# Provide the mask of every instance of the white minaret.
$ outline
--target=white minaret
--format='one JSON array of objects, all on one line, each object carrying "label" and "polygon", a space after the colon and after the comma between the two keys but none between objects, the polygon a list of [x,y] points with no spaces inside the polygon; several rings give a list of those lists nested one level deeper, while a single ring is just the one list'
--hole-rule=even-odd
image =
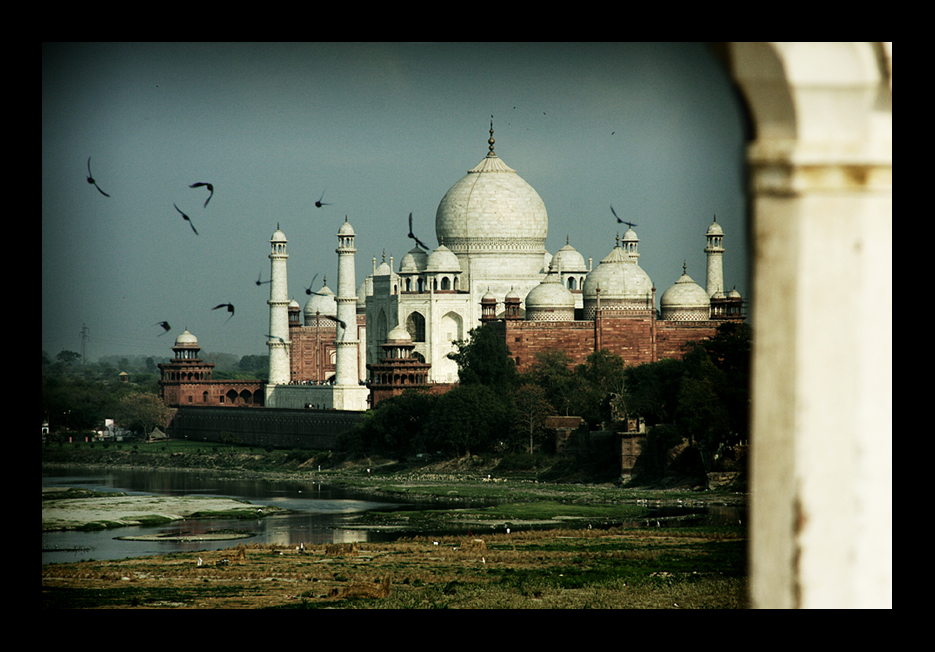
[{"label": "white minaret", "polygon": [[345,217],[345,221],[341,226],[337,235],[338,239],[338,271],[337,316],[339,321],[336,340],[336,374],[335,385],[340,386],[359,386],[358,367],[358,347],[356,313],[357,300],[356,293],[355,249],[354,244],[355,232]]},{"label": "white minaret", "polygon": [[[268,301],[270,308],[269,336],[268,345],[270,353],[267,397],[270,397],[272,386],[288,384],[290,380],[289,333],[288,308],[289,302],[287,284],[287,260],[288,256],[286,248],[287,240],[284,233],[278,227],[271,238],[271,250],[269,256],[271,263],[270,297]],[[268,403],[267,407],[276,407]]]},{"label": "white minaret", "polygon": [[723,275],[722,258],[724,251],[722,241],[724,234],[720,226],[716,221],[716,215],[713,222],[706,231],[707,243],[705,250],[707,258],[706,291],[709,297],[713,297],[717,292],[723,294]]}]

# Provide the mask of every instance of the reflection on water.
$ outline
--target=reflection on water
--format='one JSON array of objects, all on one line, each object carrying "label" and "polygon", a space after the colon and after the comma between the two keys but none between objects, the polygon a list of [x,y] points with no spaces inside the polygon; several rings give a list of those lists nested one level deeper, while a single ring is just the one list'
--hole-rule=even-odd
[{"label": "reflection on water", "polygon": [[[196,473],[164,471],[116,470],[112,471],[76,472],[67,476],[42,476],[43,486],[78,486],[105,492],[121,492],[131,495],[147,494],[224,496],[245,500],[258,505],[274,505],[292,512],[251,521],[187,519],[156,527],[133,526],[88,532],[65,531],[42,533],[42,564],[57,563],[94,559],[116,559],[188,551],[225,549],[239,543],[293,545],[379,540],[375,533],[341,528],[349,515],[376,509],[393,509],[404,503],[376,502],[366,495],[309,481],[274,481],[262,479],[221,479]],[[118,540],[124,536],[183,534],[192,536],[225,530],[243,531],[247,535],[239,540],[201,541],[134,541]]]}]

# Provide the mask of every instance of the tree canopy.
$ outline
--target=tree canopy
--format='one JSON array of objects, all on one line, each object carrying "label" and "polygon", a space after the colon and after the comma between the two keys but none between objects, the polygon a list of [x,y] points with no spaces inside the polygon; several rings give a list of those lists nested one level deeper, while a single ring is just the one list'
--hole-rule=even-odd
[{"label": "tree canopy", "polygon": [[525,374],[518,374],[505,342],[492,327],[484,326],[471,330],[469,339],[455,342],[458,350],[448,355],[459,364],[460,384],[439,397],[420,390],[408,390],[401,395],[381,402],[355,429],[341,438],[341,448],[350,453],[406,454],[424,452],[464,455],[488,451],[541,451],[549,440],[544,424],[549,415],[579,415],[594,428],[622,415],[639,416],[671,442],[685,437],[691,443],[712,449],[723,443],[731,444],[748,439],[750,330],[746,325],[729,323],[721,326],[714,337],[694,344],[682,359],[670,359],[627,367],[622,358],[605,350],[592,352],[582,364],[573,365],[564,350],[552,350],[538,355],[536,362]]},{"label": "tree canopy", "polygon": [[516,368],[506,343],[491,326],[486,325],[469,330],[469,340],[458,340],[454,342],[458,350],[446,356],[458,363],[460,384],[481,384],[503,391],[511,390],[516,379]]}]

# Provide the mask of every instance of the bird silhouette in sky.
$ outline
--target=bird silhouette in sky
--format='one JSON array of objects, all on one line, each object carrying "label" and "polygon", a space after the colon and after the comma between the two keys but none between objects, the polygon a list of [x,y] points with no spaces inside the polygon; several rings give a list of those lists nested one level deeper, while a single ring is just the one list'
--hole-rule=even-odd
[{"label": "bird silhouette in sky", "polygon": [[276,339],[285,344],[285,340],[281,337],[277,336],[274,336],[270,334],[266,334],[265,336],[270,339]]},{"label": "bird silhouette in sky", "polygon": [[332,205],[329,203],[323,203],[322,201],[324,193],[324,190],[319,200],[315,202],[315,206],[319,208],[323,207],[321,206]]},{"label": "bird silhouette in sky", "polygon": [[98,189],[100,193],[107,197],[111,196],[105,192],[99,187],[94,179],[91,174],[90,163],[91,157],[89,157],[87,163],[88,170],[87,183],[94,185]]},{"label": "bird silhouette in sky", "polygon": [[192,229],[197,236],[199,234],[198,233],[190,219],[185,213],[178,208],[176,204],[173,204],[177,211],[181,214],[184,219],[184,220],[188,221]]},{"label": "bird silhouette in sky", "polygon": [[409,215],[409,230],[408,237],[414,240],[416,244],[424,249],[429,250],[429,247],[422,243],[414,234],[412,228],[412,212]]},{"label": "bird silhouette in sky", "polygon": [[229,303],[222,303],[211,309],[215,310],[226,307],[228,312],[230,312],[230,316],[225,323],[226,324],[234,315],[235,308],[234,308],[233,304]]},{"label": "bird silhouette in sky", "polygon": [[209,195],[204,204],[205,209],[210,200],[213,196],[214,188],[211,183],[203,182],[198,182],[191,185],[190,184],[190,188],[195,188],[205,186],[209,191]]},{"label": "bird silhouette in sky", "polygon": [[261,279],[262,271],[258,276],[256,283],[257,286],[268,283],[271,283],[271,279],[266,281],[261,281]]},{"label": "bird silhouette in sky", "polygon": [[345,330],[347,329],[347,326],[345,322],[337,318],[337,317],[332,316],[330,317]]},{"label": "bird silhouette in sky", "polygon": [[316,273],[313,278],[310,284],[306,290],[306,295],[310,295],[314,293],[311,289],[311,288],[315,281],[318,275],[318,273]]},{"label": "bird silhouette in sky", "polygon": [[159,335],[159,336],[163,335],[171,329],[170,325],[167,321],[163,321],[156,324],[157,325],[161,326],[164,330],[164,332]]},{"label": "bird silhouette in sky", "polygon": [[637,224],[630,222],[625,221],[619,218],[616,213],[612,205],[611,204],[610,209],[614,216],[617,220],[617,222],[623,224],[627,224],[629,228],[634,228],[632,227],[637,226]]}]

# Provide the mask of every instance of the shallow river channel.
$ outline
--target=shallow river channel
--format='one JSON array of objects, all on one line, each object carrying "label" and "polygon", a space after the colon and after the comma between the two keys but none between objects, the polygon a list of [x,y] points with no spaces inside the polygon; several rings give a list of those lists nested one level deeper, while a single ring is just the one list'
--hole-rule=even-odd
[{"label": "shallow river channel", "polygon": [[[63,531],[42,533],[42,564],[92,560],[118,559],[184,551],[225,549],[239,544],[310,544],[377,541],[388,537],[378,532],[345,528],[356,515],[372,510],[419,509],[421,504],[412,502],[379,502],[371,496],[342,488],[308,482],[249,479],[222,479],[189,472],[124,470],[78,470],[67,476],[42,476],[42,487],[60,486],[80,487],[103,492],[122,492],[128,495],[197,495],[230,497],[262,506],[273,506],[285,509],[290,513],[253,520],[188,519],[154,527],[134,526],[95,531]],[[236,540],[204,541],[144,541],[119,539],[128,536],[210,533],[223,530],[239,531],[248,535]],[[445,508],[443,504],[432,502],[431,509]],[[388,538],[396,539],[397,533]]]}]

